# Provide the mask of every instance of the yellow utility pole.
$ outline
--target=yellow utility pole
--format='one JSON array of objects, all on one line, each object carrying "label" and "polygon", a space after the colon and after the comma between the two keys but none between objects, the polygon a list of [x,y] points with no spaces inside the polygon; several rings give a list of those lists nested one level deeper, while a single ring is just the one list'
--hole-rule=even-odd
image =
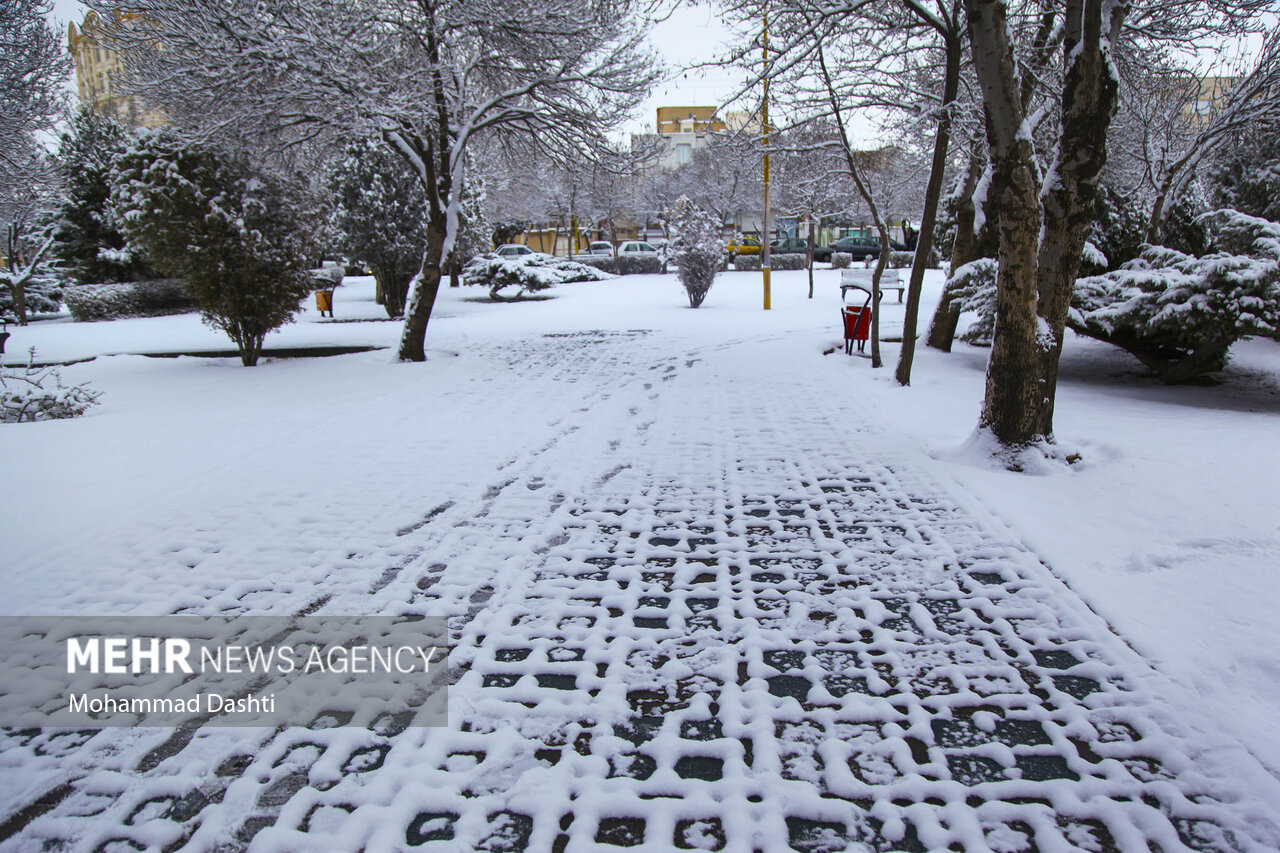
[{"label": "yellow utility pole", "polygon": [[763,310],[771,310],[771,266],[769,221],[770,215],[770,170],[769,147],[769,87],[770,83],[768,65],[768,22],[767,8],[763,15],[762,54],[764,62],[763,105],[762,113],[763,121],[763,208],[764,208],[761,243],[763,286]]}]

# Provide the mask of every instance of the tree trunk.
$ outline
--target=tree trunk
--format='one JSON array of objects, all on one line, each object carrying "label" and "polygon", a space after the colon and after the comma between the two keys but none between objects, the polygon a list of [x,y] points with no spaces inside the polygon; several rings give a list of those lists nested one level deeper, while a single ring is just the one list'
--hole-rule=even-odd
[{"label": "tree trunk", "polygon": [[[957,228],[949,270],[949,280],[960,266],[978,259],[981,242],[974,229],[977,210],[977,202],[974,197],[984,170],[985,162],[974,152],[971,156],[965,180],[957,197],[959,201],[956,210]],[[953,298],[952,288],[944,288],[932,319],[926,345],[945,352],[951,351],[961,312],[958,302]]]},{"label": "tree trunk", "polygon": [[987,197],[997,215],[1000,241],[995,332],[987,373],[985,397],[979,425],[1006,447],[1024,446],[1036,440],[1036,417],[1040,393],[1037,300],[1037,253],[1042,211],[1034,145],[1025,128],[1016,61],[1007,28],[1005,5],[999,0],[965,0],[975,70],[983,97],[992,178]]},{"label": "tree trunk", "polygon": [[1023,140],[995,170],[990,191],[993,204],[1000,214],[1000,242],[995,333],[987,372],[986,393],[979,426],[989,429],[1002,444],[1015,446],[1028,444],[1036,438],[1036,415],[1040,389],[1038,370],[1038,319],[1036,311],[1036,263],[1041,213],[1031,140]]},{"label": "tree trunk", "polygon": [[1037,311],[1051,334],[1040,336],[1039,375],[1042,391],[1037,397],[1036,434],[1052,439],[1058,367],[1063,345],[1064,328],[1085,242],[1088,238],[1095,213],[1099,175],[1107,159],[1106,134],[1117,105],[1118,82],[1111,72],[1103,41],[1116,38],[1124,11],[1114,12],[1111,20],[1103,21],[1103,0],[1069,0],[1067,7],[1068,30],[1063,49],[1068,57],[1062,105],[1062,123],[1056,167],[1050,171],[1057,179],[1044,192],[1044,222],[1037,269]]},{"label": "tree trunk", "polygon": [[445,214],[441,211],[430,213],[427,231],[427,240],[421,270],[410,285],[410,295],[398,354],[399,360],[420,362],[425,360],[425,335],[438,292],[442,276],[441,265],[443,250],[447,234]]},{"label": "tree trunk", "polygon": [[387,313],[388,317],[394,319],[403,316],[405,300],[405,287],[398,269],[384,264],[376,264],[372,267],[375,279],[377,292],[382,296],[378,301],[382,304]]},{"label": "tree trunk", "polygon": [[26,285],[25,280],[19,277],[14,279],[10,284],[12,303],[12,309],[19,326],[24,326],[28,325],[28,320],[25,297]]},{"label": "tree trunk", "polygon": [[807,239],[806,266],[808,273],[808,299],[814,298],[814,278],[813,274],[814,254],[814,223],[810,217]]},{"label": "tree trunk", "polygon": [[957,96],[959,82],[962,41],[957,37],[948,37],[945,42],[946,66],[942,104],[942,114],[938,125],[930,176],[927,185],[921,222],[906,298],[902,344],[895,377],[900,385],[909,386],[913,361],[920,300],[924,273],[931,253],[933,234],[946,166],[951,122],[951,107]]}]

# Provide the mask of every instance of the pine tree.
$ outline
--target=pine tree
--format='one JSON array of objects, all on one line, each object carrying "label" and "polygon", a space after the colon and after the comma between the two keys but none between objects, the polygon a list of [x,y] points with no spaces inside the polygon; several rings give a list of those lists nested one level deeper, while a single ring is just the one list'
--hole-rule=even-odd
[{"label": "pine tree", "polygon": [[1194,224],[1206,234],[1215,251],[1197,257],[1168,247],[1148,246],[1138,258],[1105,275],[1078,279],[1068,323],[1076,332],[1123,348],[1157,373],[1163,383],[1191,382],[1226,365],[1230,347],[1240,338],[1252,336],[1280,337],[1280,224],[1225,208],[1199,216]]},{"label": "pine tree", "polygon": [[159,268],[184,280],[190,293],[199,301],[206,324],[224,331],[237,345],[244,366],[256,365],[266,334],[293,319],[312,288],[306,260],[311,251],[309,231],[298,212],[306,206],[275,176],[253,169],[244,157],[225,154],[193,143],[181,144],[170,132],[146,132],[130,150],[116,159],[112,200],[118,206],[128,237],[146,248]]},{"label": "pine tree", "polygon": [[361,140],[349,144],[330,176],[330,187],[337,199],[333,223],[339,235],[343,251],[369,265],[376,279],[378,299],[391,318],[403,316],[409,284],[421,266],[426,240],[427,200],[418,180],[403,159],[392,154],[380,142]]},{"label": "pine tree", "polygon": [[73,119],[70,129],[62,134],[57,159],[65,193],[56,213],[52,254],[79,284],[133,281],[155,277],[143,254],[129,245],[121,231],[116,213],[110,202],[110,181],[112,162],[128,148],[129,138],[125,129],[113,121],[82,108]]}]

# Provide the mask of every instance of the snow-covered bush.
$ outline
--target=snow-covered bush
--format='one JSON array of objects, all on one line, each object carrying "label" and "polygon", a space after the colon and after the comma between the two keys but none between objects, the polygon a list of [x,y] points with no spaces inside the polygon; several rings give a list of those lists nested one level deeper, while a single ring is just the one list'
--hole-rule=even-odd
[{"label": "snow-covered bush", "polygon": [[488,286],[491,299],[502,301],[501,290],[510,287],[519,287],[519,293],[541,291],[561,283],[609,280],[616,276],[579,262],[540,254],[517,256],[500,256],[495,254],[479,255],[463,268],[463,280],[466,284]]},{"label": "snow-covered bush", "polygon": [[1141,253],[1147,228],[1146,210],[1134,193],[1125,194],[1104,182],[1099,188],[1095,218],[1092,224],[1089,241],[1106,261],[1099,269],[1096,264],[1097,258],[1086,253],[1081,270],[1081,275],[1093,275],[1112,270],[1135,258]]},{"label": "snow-covered bush", "polygon": [[837,252],[832,254],[831,261],[832,269],[849,269],[852,263],[852,255],[848,253],[841,253]]},{"label": "snow-covered bush", "polygon": [[82,415],[92,406],[98,404],[100,394],[84,383],[72,386],[64,385],[59,371],[53,367],[38,368],[34,366],[35,350],[31,348],[27,367],[0,369],[0,423],[13,423],[72,418]]},{"label": "snow-covered bush", "polygon": [[623,275],[640,274],[659,274],[663,271],[661,253],[623,253],[618,256],[618,272]]},{"label": "snow-covered bush", "polygon": [[1083,247],[1078,276],[1088,276],[1100,274],[1110,269],[1111,263],[1106,254],[1101,251],[1092,241],[1087,241]]},{"label": "snow-covered bush", "polygon": [[345,275],[344,267],[338,265],[326,266],[308,270],[313,289],[333,289],[341,285]]},{"label": "snow-covered bush", "polygon": [[1233,209],[1272,221],[1280,221],[1280,123],[1273,121],[1252,126],[1248,133],[1235,134],[1217,153],[1210,179],[1214,200],[1221,207]]},{"label": "snow-covered bush", "polygon": [[418,177],[401,158],[391,153],[380,140],[367,139],[350,142],[329,175],[328,185],[335,198],[333,222],[343,252],[366,262],[375,276],[377,300],[391,317],[403,316],[409,283],[420,268],[426,240],[427,200]]},{"label": "snow-covered bush", "polygon": [[1230,210],[1217,210],[1200,217],[1197,223],[1223,251],[1197,257],[1164,247],[1147,247],[1139,258],[1108,274],[1078,279],[1067,324],[1078,333],[1120,346],[1155,371],[1162,381],[1172,383],[1191,381],[1225,366],[1231,345],[1244,336],[1280,337],[1280,224]]},{"label": "snow-covered bush", "polygon": [[[677,235],[671,243],[674,260],[678,267],[678,273],[692,308],[700,307],[711,287],[725,255],[720,221],[715,215],[694,205],[687,197],[682,197],[677,203],[672,223]],[[756,264],[755,269],[759,269],[759,258],[755,257]]]},{"label": "snow-covered bush", "polygon": [[621,275],[644,274],[657,274],[662,272],[662,262],[659,253],[621,253],[614,257],[602,255],[576,255],[574,260],[585,265],[609,272],[614,272]]},{"label": "snow-covered bush", "polygon": [[1164,218],[1160,228],[1160,245],[1188,254],[1197,256],[1205,254],[1211,250],[1211,237],[1201,218],[1208,210],[1208,205],[1200,198],[1194,185],[1174,201]]},{"label": "snow-covered bush", "polygon": [[762,268],[762,260],[760,255],[736,255],[732,261],[734,270],[739,271],[752,271],[759,272]]},{"label": "snow-covered bush", "polygon": [[893,269],[907,269],[911,268],[914,262],[914,252],[906,251],[891,251],[889,257],[888,268]]},{"label": "snow-covered bush", "polygon": [[797,253],[788,253],[771,255],[770,260],[771,269],[776,270],[798,270],[805,269],[806,265],[806,255]]},{"label": "snow-covered bush", "polygon": [[[0,317],[7,322],[21,321],[30,313],[55,313],[61,307],[63,286],[62,280],[49,265],[42,262],[35,264],[33,269],[20,268],[16,271],[0,268]],[[21,294],[22,309],[20,313],[15,303],[15,294],[19,290]]]},{"label": "snow-covered bush", "polygon": [[609,272],[613,272],[615,265],[615,259],[604,255],[578,254],[572,259],[576,262],[597,269]]},{"label": "snow-covered bush", "polygon": [[312,252],[312,230],[302,216],[310,206],[274,175],[253,168],[245,158],[177,138],[171,131],[144,132],[132,148],[115,160],[113,196],[127,238],[147,249],[156,266],[184,281],[189,292],[199,301],[205,323],[223,331],[236,343],[244,366],[256,365],[266,334],[293,319],[313,287],[304,259]]},{"label": "snow-covered bush", "polygon": [[960,306],[961,311],[975,313],[977,318],[960,337],[963,341],[980,346],[991,346],[994,333],[997,289],[996,282],[998,264],[994,259],[982,258],[959,267],[946,283],[945,291],[951,293]]},{"label": "snow-covered bush", "polygon": [[115,284],[69,286],[63,290],[63,299],[75,321],[94,321],[133,317],[156,316],[185,313],[197,310],[200,306],[181,281],[174,279],[161,279],[149,281]]}]

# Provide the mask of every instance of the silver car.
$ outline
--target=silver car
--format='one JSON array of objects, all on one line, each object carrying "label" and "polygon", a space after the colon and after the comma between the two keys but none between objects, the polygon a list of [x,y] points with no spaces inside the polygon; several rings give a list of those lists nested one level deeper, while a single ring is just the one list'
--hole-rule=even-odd
[{"label": "silver car", "polygon": [[496,254],[500,256],[507,257],[528,256],[538,254],[525,245],[517,244],[505,244],[496,248]]}]

